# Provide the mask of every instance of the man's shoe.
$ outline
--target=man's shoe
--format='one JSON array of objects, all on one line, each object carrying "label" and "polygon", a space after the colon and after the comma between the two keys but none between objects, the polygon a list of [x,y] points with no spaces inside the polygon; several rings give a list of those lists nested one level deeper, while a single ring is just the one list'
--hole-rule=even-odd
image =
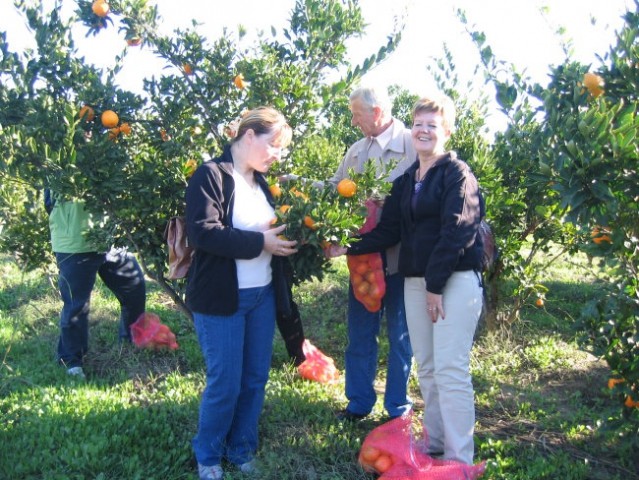
[{"label": "man's shoe", "polygon": [[224,476],[224,473],[221,465],[204,466],[198,463],[198,474],[200,480],[222,480]]},{"label": "man's shoe", "polygon": [[352,412],[347,409],[344,409],[336,412],[336,417],[338,421],[343,422],[357,422],[364,419],[368,414],[357,414]]},{"label": "man's shoe", "polygon": [[73,376],[80,379],[84,379],[86,378],[84,373],[82,367],[76,366],[78,367],[72,367],[67,370],[67,374],[71,376]]}]

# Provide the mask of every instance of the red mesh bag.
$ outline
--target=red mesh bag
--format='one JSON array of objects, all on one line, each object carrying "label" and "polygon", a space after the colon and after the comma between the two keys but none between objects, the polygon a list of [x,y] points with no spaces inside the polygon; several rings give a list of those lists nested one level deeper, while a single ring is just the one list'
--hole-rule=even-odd
[{"label": "red mesh bag", "polygon": [[130,326],[133,344],[141,348],[153,348],[157,349],[165,347],[174,350],[178,348],[175,335],[171,331],[167,325],[161,323],[160,319],[156,314],[145,312]]},{"label": "red mesh bag", "polygon": [[[386,292],[385,275],[383,265],[382,257],[380,253],[374,253],[362,255],[352,255],[347,257],[347,263],[354,295],[357,300],[364,305],[367,310],[371,312],[376,312],[380,310],[382,304],[382,300]],[[374,201],[370,199],[366,201],[367,212],[367,217],[363,226],[360,230],[360,233],[366,233],[372,230],[376,226],[378,219],[379,207]]]},{"label": "red mesh bag", "polygon": [[380,474],[380,480],[473,480],[478,478],[485,472],[485,462],[473,465],[451,460],[442,460],[433,458],[426,454],[428,441],[426,429],[419,435],[414,435],[412,427],[412,413],[382,424],[370,432],[363,442],[358,459],[359,463],[365,471]]},{"label": "red mesh bag", "polygon": [[305,361],[297,367],[300,374],[303,378],[321,383],[333,383],[338,381],[340,376],[339,370],[335,367],[334,360],[327,356],[316,347],[306,338],[302,346],[305,357]]}]

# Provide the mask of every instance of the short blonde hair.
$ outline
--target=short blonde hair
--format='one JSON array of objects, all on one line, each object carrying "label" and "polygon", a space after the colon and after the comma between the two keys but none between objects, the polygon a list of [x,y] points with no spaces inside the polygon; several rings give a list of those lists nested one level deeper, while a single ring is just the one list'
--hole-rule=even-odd
[{"label": "short blonde hair", "polygon": [[450,97],[442,94],[442,95],[433,98],[423,97],[416,101],[413,107],[413,118],[420,113],[427,113],[432,112],[442,114],[443,126],[450,131],[452,131],[455,125],[456,111],[454,103]]},{"label": "short blonde hair", "polygon": [[246,132],[250,129],[254,131],[257,135],[271,134],[275,133],[282,147],[288,146],[292,139],[292,130],[283,114],[271,107],[265,106],[261,106],[243,113],[238,126],[237,135],[233,138],[232,142],[236,142],[241,139]]}]

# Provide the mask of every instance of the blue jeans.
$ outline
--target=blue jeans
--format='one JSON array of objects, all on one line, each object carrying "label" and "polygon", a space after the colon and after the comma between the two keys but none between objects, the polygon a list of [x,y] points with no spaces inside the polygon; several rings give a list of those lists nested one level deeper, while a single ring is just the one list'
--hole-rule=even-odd
[{"label": "blue jeans", "polygon": [[412,403],[407,393],[407,386],[411,368],[412,354],[404,305],[404,278],[398,274],[386,276],[386,292],[382,309],[374,313],[369,312],[354,296],[351,284],[349,288],[348,323],[348,345],[345,353],[346,395],[349,401],[347,408],[352,413],[366,415],[371,412],[377,397],[374,388],[378,359],[378,337],[382,316],[385,311],[389,349],[384,406],[390,417],[399,416],[411,409]]},{"label": "blue jeans", "polygon": [[121,308],[119,332],[120,338],[130,339],[130,326],[145,310],[145,300],[146,296],[144,275],[134,256],[123,249],[113,249],[107,253],[55,253],[59,274],[58,284],[63,304],[60,316],[60,335],[58,345],[58,361],[68,368],[82,366],[82,360],[88,349],[88,318],[90,310],[90,299],[97,274],[118,299]]},{"label": "blue jeans", "polygon": [[220,464],[223,457],[237,465],[250,461],[254,457],[258,444],[258,423],[264,400],[271,360],[273,339],[275,327],[275,300],[272,285],[264,287],[244,289],[239,289],[239,307],[235,314],[228,316],[207,315],[194,312],[195,327],[206,366],[206,384],[200,404],[198,430],[192,442],[198,464],[208,466]]}]

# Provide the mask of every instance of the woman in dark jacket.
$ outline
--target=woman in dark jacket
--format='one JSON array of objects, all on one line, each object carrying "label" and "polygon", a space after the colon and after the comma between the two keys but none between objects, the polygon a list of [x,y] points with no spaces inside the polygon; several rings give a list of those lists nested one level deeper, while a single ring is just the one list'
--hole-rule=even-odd
[{"label": "woman in dark jacket", "polygon": [[219,158],[201,165],[190,179],[186,195],[186,222],[189,241],[195,248],[194,258],[189,271],[186,296],[187,304],[193,313],[196,331],[206,364],[206,385],[200,406],[198,431],[193,440],[200,480],[223,479],[222,458],[234,464],[244,473],[255,472],[254,457],[258,443],[258,422],[263,404],[271,359],[276,310],[278,306],[285,309],[291,304],[283,272],[284,257],[296,253],[295,242],[277,238],[286,226],[271,228],[271,222],[274,218],[274,203],[263,175],[290,142],[291,130],[280,113],[270,107],[260,107],[245,114],[239,123],[237,135]]},{"label": "woman in dark jacket", "polygon": [[[452,152],[445,151],[445,144],[450,137],[455,115],[452,100],[444,97],[437,100],[424,98],[417,101],[413,112],[412,141],[418,153],[418,160],[394,181],[391,193],[385,201],[381,220],[375,229],[352,244],[347,253],[353,255],[380,251],[400,241],[399,272],[405,277],[404,296],[410,339],[417,366],[421,392],[425,403],[424,422],[430,441],[430,454],[441,453],[444,458],[472,464],[474,452],[473,435],[475,418],[473,389],[469,369],[469,358],[474,334],[482,305],[482,291],[480,271],[482,246],[478,234],[481,199],[477,182],[469,167]],[[333,249],[333,254],[344,252],[339,249]]]}]

